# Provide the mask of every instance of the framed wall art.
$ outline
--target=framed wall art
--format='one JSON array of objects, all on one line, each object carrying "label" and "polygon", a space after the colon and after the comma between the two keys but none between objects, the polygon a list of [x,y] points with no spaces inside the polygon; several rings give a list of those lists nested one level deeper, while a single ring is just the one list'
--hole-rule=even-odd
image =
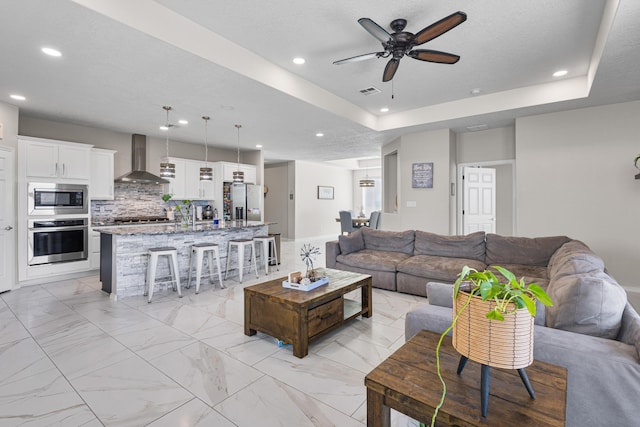
[{"label": "framed wall art", "polygon": [[334,199],[334,187],[332,186],[318,186],[317,189],[317,198],[320,199]]},{"label": "framed wall art", "polygon": [[433,188],[433,162],[428,163],[412,163],[412,188]]}]

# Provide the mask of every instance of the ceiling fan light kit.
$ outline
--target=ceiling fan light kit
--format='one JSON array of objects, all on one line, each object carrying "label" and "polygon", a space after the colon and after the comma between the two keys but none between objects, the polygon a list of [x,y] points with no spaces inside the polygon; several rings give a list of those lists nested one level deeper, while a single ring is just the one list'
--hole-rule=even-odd
[{"label": "ceiling fan light kit", "polygon": [[390,26],[394,32],[391,34],[369,18],[361,18],[357,21],[368,32],[382,43],[384,51],[365,54],[333,62],[337,65],[362,61],[374,58],[390,58],[383,72],[383,82],[391,81],[397,70],[402,57],[407,56],[422,61],[446,64],[455,64],[460,59],[459,55],[428,49],[414,49],[414,47],[421,45],[447,32],[467,20],[466,13],[458,11],[424,28],[415,34],[403,30],[408,22],[404,19],[396,19],[391,22]]}]

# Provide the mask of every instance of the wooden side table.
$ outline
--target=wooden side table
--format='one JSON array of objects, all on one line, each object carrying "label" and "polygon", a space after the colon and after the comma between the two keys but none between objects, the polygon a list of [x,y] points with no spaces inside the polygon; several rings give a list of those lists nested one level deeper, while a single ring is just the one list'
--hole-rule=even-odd
[{"label": "wooden side table", "polygon": [[[480,365],[474,362],[469,363],[465,369],[465,375],[456,375],[460,355],[452,347],[450,337],[446,337],[440,350],[441,370],[447,386],[446,400],[437,417],[438,426],[481,426],[504,427],[523,426],[565,426],[567,374],[565,368],[538,361],[527,368],[528,376],[536,391],[536,400],[531,399],[516,371],[493,368],[489,398],[492,403],[487,416],[482,418],[480,400]],[[437,376],[435,350],[440,335],[423,330],[400,348],[365,377],[365,384],[367,388],[367,427],[389,427],[391,408],[429,425],[434,411],[441,397],[441,383]]]}]

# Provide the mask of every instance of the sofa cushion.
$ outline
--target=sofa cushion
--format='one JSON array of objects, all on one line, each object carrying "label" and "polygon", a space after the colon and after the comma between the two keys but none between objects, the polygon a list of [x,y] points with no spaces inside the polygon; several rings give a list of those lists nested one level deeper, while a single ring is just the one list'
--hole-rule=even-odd
[{"label": "sofa cushion", "polygon": [[465,265],[480,270],[485,269],[485,264],[477,260],[461,258],[453,258],[425,255],[415,255],[398,264],[397,268],[399,272],[415,276],[454,283]]},{"label": "sofa cushion", "polygon": [[346,255],[338,255],[337,261],[342,264],[366,270],[396,272],[398,264],[409,258],[409,255],[398,252],[381,251],[375,250],[365,249],[360,251],[351,253]]},{"label": "sofa cushion", "polygon": [[339,241],[340,250],[341,254],[349,254],[364,249],[364,241],[361,229],[346,235],[340,235],[338,239]]},{"label": "sofa cushion", "polygon": [[408,255],[412,255],[414,250],[414,238],[415,232],[411,230],[400,232],[378,230],[374,230],[367,228],[363,228],[362,230],[365,246],[366,249],[393,252],[400,252]]},{"label": "sofa cushion", "polygon": [[550,258],[559,247],[570,240],[567,236],[558,236],[531,238],[522,237],[502,236],[494,234],[486,234],[486,257],[485,261],[487,265],[496,264],[500,265],[507,264],[515,264],[547,266]]},{"label": "sofa cushion", "polygon": [[576,240],[572,240],[564,244],[554,253],[549,262],[548,269],[549,277],[555,279],[565,276],[598,271],[604,271],[604,263],[602,259],[592,251],[588,246],[581,242]]},{"label": "sofa cushion", "polygon": [[[541,282],[547,282],[548,277],[546,272],[548,271],[546,266],[529,265],[521,264],[499,263],[498,265],[512,272],[519,281],[521,277],[525,277],[525,283],[536,282],[536,279]],[[500,282],[505,282],[504,278],[495,270],[494,271]],[[497,264],[488,266],[490,268]]]},{"label": "sofa cushion", "polygon": [[547,292],[554,303],[553,307],[547,307],[546,314],[546,326],[603,338],[615,339],[620,329],[623,314],[627,300],[625,291],[615,280],[603,272],[593,272],[593,273],[564,276],[550,282]]},{"label": "sofa cushion", "polygon": [[476,232],[468,235],[458,236],[446,236],[417,230],[415,233],[415,246],[414,255],[425,255],[471,259],[484,262],[485,256],[485,232]]}]

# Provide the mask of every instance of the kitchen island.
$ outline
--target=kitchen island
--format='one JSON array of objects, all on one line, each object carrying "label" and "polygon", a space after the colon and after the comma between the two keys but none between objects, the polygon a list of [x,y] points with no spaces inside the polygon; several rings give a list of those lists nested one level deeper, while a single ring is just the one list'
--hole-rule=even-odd
[{"label": "kitchen island", "polygon": [[[186,287],[188,275],[190,248],[193,243],[217,243],[220,248],[220,260],[224,270],[227,254],[227,241],[234,239],[250,239],[259,235],[268,235],[268,224],[255,221],[228,221],[223,224],[215,225],[210,221],[202,221],[184,228],[178,223],[94,227],[94,231],[100,232],[100,279],[102,283],[102,290],[110,294],[115,299],[130,296],[143,295],[148,261],[148,249],[156,247],[176,247],[178,254],[178,266],[182,285]],[[161,262],[158,266],[158,278],[169,277],[168,264]],[[159,292],[166,288],[167,283],[155,285]]]}]

